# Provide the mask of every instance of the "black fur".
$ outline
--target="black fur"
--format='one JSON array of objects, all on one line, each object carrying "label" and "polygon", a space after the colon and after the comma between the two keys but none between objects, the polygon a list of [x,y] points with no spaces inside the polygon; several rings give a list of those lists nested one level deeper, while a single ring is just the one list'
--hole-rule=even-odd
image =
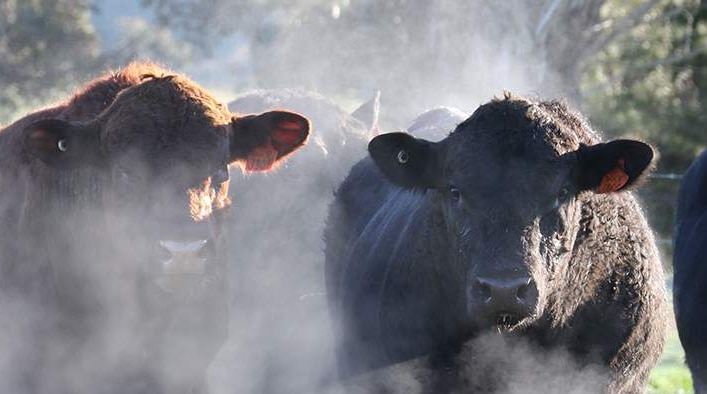
[{"label": "black fur", "polygon": [[[511,323],[508,335],[527,341],[536,349],[567,351],[578,366],[593,365],[608,372],[600,383],[609,392],[639,392],[645,390],[649,371],[656,363],[664,342],[666,305],[662,268],[652,234],[634,197],[628,192],[595,194],[596,182],[622,158],[629,178],[626,187],[650,171],[654,154],[648,145],[635,141],[619,141],[602,144],[582,118],[559,102],[541,102],[509,95],[482,106],[445,139],[436,143],[401,135],[379,136],[371,143],[370,156],[357,164],[340,187],[330,210],[325,236],[326,277],[329,306],[341,342],[338,350],[340,373],[344,378],[427,354],[438,378],[451,376],[452,383],[442,385],[451,389],[493,391],[494,376],[505,372],[496,368],[473,379],[467,374],[496,356],[472,346],[474,357],[461,360],[463,344],[494,328],[497,321],[479,312],[479,297],[474,291],[476,277],[502,279],[510,275],[528,276],[539,293],[534,312]],[[400,149],[417,152],[434,152],[435,160],[422,159],[429,164],[407,172],[396,157]],[[429,392],[444,391],[434,378]],[[506,361],[514,359],[511,351]]]},{"label": "black fur", "polygon": [[690,167],[683,178],[680,188],[675,230],[674,269],[674,305],[679,335],[686,355],[686,360],[692,374],[695,393],[707,393],[707,339],[702,330],[707,324],[707,311],[704,304],[707,299],[707,151],[701,154]]}]

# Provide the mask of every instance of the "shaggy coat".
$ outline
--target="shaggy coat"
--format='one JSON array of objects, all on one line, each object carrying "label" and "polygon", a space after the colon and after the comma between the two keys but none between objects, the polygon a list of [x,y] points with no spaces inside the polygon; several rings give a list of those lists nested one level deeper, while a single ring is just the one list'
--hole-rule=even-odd
[{"label": "shaggy coat", "polygon": [[[652,233],[633,194],[625,190],[637,185],[653,166],[654,152],[647,144],[622,139],[603,144],[580,116],[558,102],[537,101],[508,95],[482,106],[443,141],[434,143],[402,133],[382,134],[369,144],[370,157],[358,162],[340,187],[332,204],[325,233],[326,279],[329,307],[340,342],[338,353],[340,374],[343,378],[424,355],[439,379],[432,379],[429,392],[477,389],[483,392],[503,390],[514,377],[512,370],[503,370],[504,362],[523,358],[519,352],[491,351],[487,340],[468,341],[488,332],[501,332],[503,338],[515,338],[534,354],[567,353],[578,368],[591,366],[601,372],[601,387],[608,392],[642,392],[662,350],[666,327],[666,298],[662,268]],[[499,361],[488,368],[490,359]]]},{"label": "shaggy coat", "polygon": [[704,307],[704,303],[707,298],[707,247],[707,152],[703,152],[688,169],[682,181],[679,194],[675,228],[674,273],[674,307],[679,335],[685,352],[687,363],[692,374],[695,393],[707,393],[707,340],[702,329],[707,323],[707,312]]},{"label": "shaggy coat", "polygon": [[0,268],[0,307],[3,318],[0,343],[7,344],[0,362],[2,391],[18,393],[191,393],[205,391],[204,376],[207,367],[227,337],[228,311],[224,218],[229,205],[227,165],[234,163],[249,171],[265,171],[306,142],[310,127],[306,118],[283,110],[245,116],[234,114],[188,78],[148,63],[135,63],[90,82],[67,101],[24,117],[0,131]]}]

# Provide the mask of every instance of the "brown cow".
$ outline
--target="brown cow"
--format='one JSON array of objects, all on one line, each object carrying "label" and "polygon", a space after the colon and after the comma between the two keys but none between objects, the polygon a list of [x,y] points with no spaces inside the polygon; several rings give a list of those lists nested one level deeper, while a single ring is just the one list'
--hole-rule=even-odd
[{"label": "brown cow", "polygon": [[26,393],[203,393],[205,370],[227,337],[228,318],[224,218],[229,205],[227,165],[236,163],[247,171],[266,171],[306,142],[310,130],[307,118],[284,110],[246,116],[235,115],[191,80],[148,63],[135,63],[120,71],[103,76],[60,105],[28,115],[0,131],[0,232],[0,312],[0,342],[4,356],[0,358],[0,386],[3,392]]}]

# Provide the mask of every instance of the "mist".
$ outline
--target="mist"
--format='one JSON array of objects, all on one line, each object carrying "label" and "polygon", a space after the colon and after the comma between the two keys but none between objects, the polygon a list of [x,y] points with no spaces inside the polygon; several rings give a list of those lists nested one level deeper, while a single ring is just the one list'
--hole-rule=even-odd
[{"label": "mist", "polygon": [[[193,18],[203,17],[200,41],[192,39],[196,31],[175,29],[183,15],[177,15],[172,22],[161,19],[170,2],[96,1],[91,17],[103,51],[97,68],[77,79],[75,88],[107,69],[123,66],[132,59],[150,59],[184,73],[213,93],[234,112],[246,114],[281,108],[295,111],[311,119],[312,131],[307,145],[270,173],[246,173],[236,166],[229,168],[231,206],[226,225],[228,296],[228,338],[213,360],[190,360],[197,351],[189,346],[166,352],[173,360],[160,360],[154,371],[132,371],[128,363],[136,349],[160,344],[135,344],[132,331],[148,326],[137,311],[145,305],[131,278],[144,267],[114,267],[102,239],[104,211],[93,191],[67,184],[65,193],[85,197],[51,202],[58,215],[56,248],[74,259],[71,265],[57,269],[46,262],[36,270],[53,270],[54,283],[41,283],[36,286],[64,286],[90,303],[76,306],[88,320],[59,333],[43,331],[44,321],[65,323],[45,302],[16,296],[11,282],[2,294],[1,313],[6,316],[0,326],[0,391],[21,394],[52,392],[58,384],[68,393],[110,393],[125,382],[110,382],[105,369],[131,374],[152,373],[177,388],[203,363],[209,364],[205,382],[212,394],[271,393],[431,393],[445,384],[430,375],[430,360],[424,357],[362,375],[342,384],[337,381],[335,342],[326,297],[322,232],[334,192],[353,164],[367,155],[366,144],[377,133],[402,130],[433,140],[441,139],[478,106],[507,91],[524,95],[563,99],[582,109],[587,105],[578,82],[583,65],[558,60],[562,54],[572,59],[577,41],[596,21],[587,16],[573,27],[568,15],[585,15],[560,1],[456,2],[375,1],[367,0],[308,1],[289,14],[287,2],[218,2]],[[515,394],[531,392],[583,394],[601,392],[608,373],[593,365],[578,365],[564,352],[546,353],[518,339],[490,333],[470,341],[458,357],[467,387],[449,387],[456,394],[477,386],[477,381],[492,376],[498,394]],[[14,373],[20,365],[41,365],[52,374],[32,383]],[[123,233],[118,241],[127,250],[140,242]],[[35,347],[37,336],[51,336],[50,347]],[[12,277],[28,280],[37,273],[29,269]],[[143,387],[122,386],[122,392],[142,393]],[[184,2],[186,16],[200,2]],[[82,343],[62,344],[62,335]],[[272,15],[263,16],[262,8],[272,7]],[[31,245],[12,245],[17,249],[31,249]],[[242,30],[228,25],[242,23]]]}]

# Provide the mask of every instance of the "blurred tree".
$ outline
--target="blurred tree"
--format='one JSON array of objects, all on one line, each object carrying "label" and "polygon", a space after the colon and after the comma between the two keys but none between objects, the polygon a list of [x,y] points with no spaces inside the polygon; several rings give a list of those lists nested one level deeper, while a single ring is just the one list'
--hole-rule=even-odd
[{"label": "blurred tree", "polygon": [[28,107],[46,103],[57,98],[59,93],[64,92],[78,80],[83,80],[98,52],[98,43],[90,22],[91,0],[0,0],[0,124],[8,122],[22,110]]},{"label": "blurred tree", "polygon": [[[707,147],[707,131],[704,126],[707,122],[707,0],[664,0],[647,16],[647,20],[624,37],[611,43],[595,57],[589,60],[582,82],[582,93],[594,123],[611,136],[631,136],[641,138],[657,146],[661,154],[658,172],[669,176],[654,179],[639,192],[646,204],[650,220],[664,242],[666,256],[670,256],[671,238],[678,185],[678,179],[669,178],[670,174],[681,174],[700,151]],[[609,15],[623,12],[621,2],[616,1],[602,11]]]},{"label": "blurred tree", "polygon": [[[707,146],[707,131],[701,125],[707,124],[707,0],[665,0],[650,14],[648,20],[621,39],[612,43],[588,63],[582,90],[594,121],[610,135],[632,135],[646,139],[660,148],[662,154],[661,169],[665,171],[682,172],[699,152]],[[606,13],[621,12],[619,7],[605,9]]]},{"label": "blurred tree", "polygon": [[[235,32],[245,35],[250,40],[255,72],[262,87],[295,86],[314,88],[329,94],[354,94],[362,98],[379,88],[383,91],[383,99],[396,98],[387,103],[384,115],[398,124],[433,105],[482,101],[506,88],[552,96],[562,95],[577,103],[581,103],[580,78],[588,61],[643,21],[645,17],[661,1],[575,0],[543,0],[531,2],[520,0],[493,2],[481,0],[434,2],[418,0],[268,0],[246,1],[211,0],[207,4],[196,0],[143,0],[143,5],[155,9],[161,22],[180,31],[186,39],[198,41],[204,49],[220,35]],[[601,12],[612,3],[620,3],[622,12]]]},{"label": "blurred tree", "polygon": [[192,43],[179,39],[173,30],[154,24],[142,17],[132,17],[119,20],[120,35],[109,50],[104,48],[96,62],[96,69],[104,69],[108,67],[117,67],[124,65],[137,58],[148,59],[175,67],[183,66],[194,60],[195,47]]}]

